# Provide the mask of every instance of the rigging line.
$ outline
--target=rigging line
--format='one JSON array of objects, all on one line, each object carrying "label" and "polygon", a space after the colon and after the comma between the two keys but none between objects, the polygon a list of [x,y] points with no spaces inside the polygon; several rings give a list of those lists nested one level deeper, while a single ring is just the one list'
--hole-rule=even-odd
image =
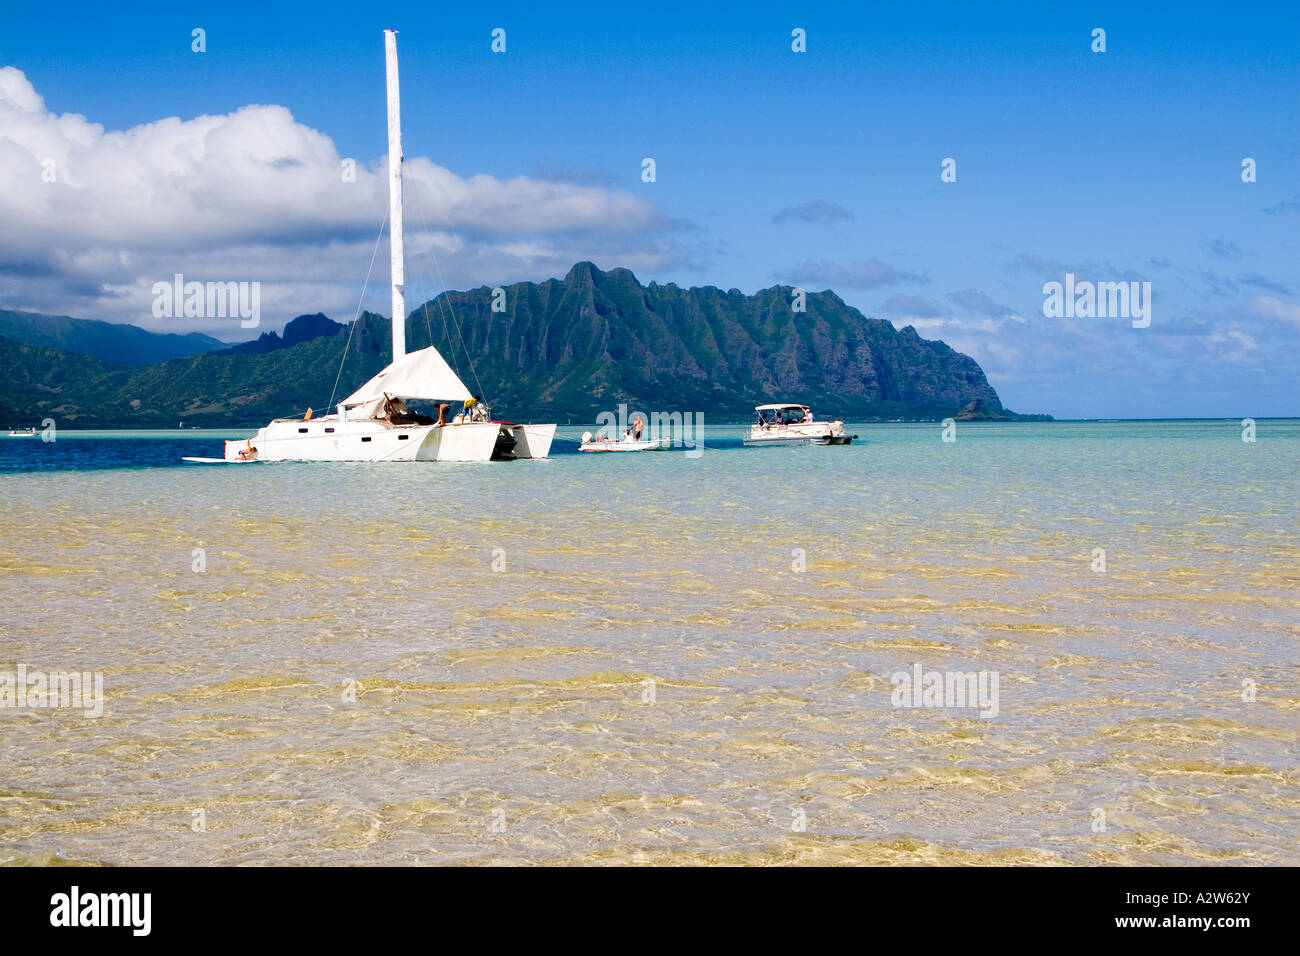
[{"label": "rigging line", "polygon": [[333,408],[333,402],[351,341],[362,309],[362,305],[377,253],[388,218],[388,211],[386,207],[367,272],[354,318],[350,325],[348,338],[340,360],[340,365],[331,394],[329,404],[324,407],[326,412]]},{"label": "rigging line", "polygon": [[[440,296],[435,297],[444,331],[444,336],[453,355],[456,356],[456,344],[450,334],[447,319],[447,309],[443,302],[446,297],[447,291],[444,287]],[[477,380],[472,361],[467,349],[462,340],[462,345],[468,363]],[[481,398],[481,385],[477,391]]]},{"label": "rigging line", "polygon": [[[412,288],[414,294],[424,300],[421,306],[426,322],[426,332],[428,336],[428,346],[435,346],[432,335],[432,331],[427,299],[428,284],[421,278],[417,277]],[[455,357],[453,353],[450,364],[455,368]],[[421,215],[421,220],[425,221],[421,212],[417,206],[414,210]],[[412,256],[418,256],[419,252],[415,251]]]},{"label": "rigging line", "polygon": [[[420,308],[424,314],[430,346],[435,346],[432,333],[431,319],[428,305],[427,290],[430,286],[421,279],[416,280],[415,288],[423,290],[418,297],[424,299]],[[449,358],[449,362],[454,372],[458,361],[455,349],[455,342],[451,339],[445,316],[443,315],[444,334],[450,355],[443,358]],[[431,230],[421,208],[417,206],[413,206],[414,211],[420,218],[426,236],[431,234]],[[417,256],[421,254],[417,251],[412,254]]]},{"label": "rigging line", "polygon": [[[451,336],[451,329],[447,329],[447,311],[438,295],[434,295],[433,299],[438,299],[438,316],[442,321],[442,336],[447,344],[447,351],[450,352],[452,370],[459,363],[459,359],[456,355],[456,341]],[[433,320],[429,313],[429,299],[426,297],[420,308],[424,313],[424,331],[429,333],[429,345],[433,345]],[[424,210],[416,206],[416,215],[420,217],[420,221],[424,228],[425,235],[432,237],[433,230],[429,228],[429,221],[425,219]],[[465,353],[465,359],[469,360],[469,349]],[[420,287],[429,287],[421,280]],[[473,361],[469,365],[473,372]],[[434,239],[430,238],[430,247]]]},{"label": "rigging line", "polygon": [[[440,317],[444,330],[444,336],[454,364],[458,362],[456,350],[456,340],[451,337],[447,321],[448,308],[443,301],[447,296],[448,290],[442,280],[436,257],[432,252],[432,239],[430,249],[435,265],[439,272],[442,289],[442,293],[435,297]],[[478,397],[482,398],[482,388],[468,348],[462,338],[461,345],[466,355],[466,359],[476,380]],[[417,209],[425,228],[427,234],[431,235],[432,231],[421,210]],[[426,312],[426,324],[429,325],[430,338],[432,341],[431,320],[428,314],[428,304],[427,299],[424,305]]]},{"label": "rigging line", "polygon": [[[468,364],[475,379],[478,397],[482,398],[484,394],[470,351],[464,340],[450,297],[450,292],[443,277],[438,259],[434,250],[434,243],[431,241],[429,252],[438,274],[438,281],[443,290],[442,298],[446,300],[446,307],[451,316],[453,325],[457,332],[457,336],[466,355]],[[423,221],[423,212],[419,211],[421,216]],[[432,232],[428,228],[426,220],[426,230]]]},{"label": "rigging line", "polygon": [[[440,316],[444,329],[444,337],[448,343],[452,356],[453,364],[458,361],[456,355],[455,344],[450,335],[450,331],[447,325],[447,320],[445,310],[439,301],[439,308]],[[429,314],[427,300],[424,305],[426,324],[429,329],[430,342],[432,342],[431,320]]]},{"label": "rigging line", "polygon": [[[431,320],[428,307],[427,298],[422,305],[422,309],[426,322],[426,332],[428,337],[428,341],[431,346],[435,343],[432,336]],[[454,353],[452,354],[452,363],[454,367],[456,361]]]},{"label": "rigging line", "polygon": [[[454,367],[458,362],[455,342],[451,337],[447,322],[446,310],[439,299],[438,306],[440,316],[444,329],[444,335],[451,357],[451,363]],[[426,320],[426,329],[429,335],[430,344],[433,345],[431,322],[428,305],[428,298],[422,305]],[[417,211],[424,226],[426,235],[431,236],[432,232],[422,210],[417,206]],[[466,356],[469,361],[472,369],[472,362],[466,349]],[[438,295],[433,298],[438,301]],[[444,286],[443,293],[447,292]]]}]

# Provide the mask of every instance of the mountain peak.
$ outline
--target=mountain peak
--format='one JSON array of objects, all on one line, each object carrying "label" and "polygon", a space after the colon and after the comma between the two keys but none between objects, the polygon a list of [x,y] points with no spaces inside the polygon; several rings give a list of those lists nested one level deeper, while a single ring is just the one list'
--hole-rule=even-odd
[{"label": "mountain peak", "polygon": [[576,263],[570,270],[565,279],[566,284],[583,284],[587,286],[591,286],[602,277],[602,273],[592,262],[583,260]]},{"label": "mountain peak", "polygon": [[847,417],[943,419],[978,398],[988,410],[1001,410],[1001,401],[976,362],[941,342],[922,339],[912,327],[898,332],[890,322],[865,317],[832,292],[810,293],[818,307],[795,315],[790,287],[774,286],[749,295],[713,286],[682,288],[672,283],[642,285],[626,267],[602,272],[591,260],[577,261],[565,277],[561,296],[547,292],[550,283],[513,285],[506,313],[493,313],[489,288],[447,293],[461,328],[450,334],[437,327],[408,331],[418,341],[427,338],[465,375],[464,352],[469,352],[486,398],[516,415],[591,421],[597,412],[628,401],[645,409],[690,410],[727,418],[747,417],[756,403],[795,399]]},{"label": "mountain peak", "polygon": [[[418,307],[407,317],[407,348],[412,351],[431,344],[500,413],[518,420],[590,422],[624,402],[639,410],[706,414],[711,421],[748,420],[755,405],[775,400],[811,404],[820,414],[852,420],[1010,418],[976,361],[939,341],[923,340],[911,326],[899,332],[887,321],[867,317],[830,293],[809,294],[817,306],[796,315],[789,293],[780,286],[746,296],[739,291],[639,283],[629,269],[602,271],[588,261],[576,263],[564,281],[512,284],[505,312],[495,311],[491,287],[443,294],[454,322],[433,321],[439,306]],[[171,427],[176,421],[221,427],[253,425],[346,395],[388,363],[390,320],[366,312],[349,333],[320,313],[297,316],[282,332],[232,348],[138,368],[115,368],[62,350],[37,350],[0,339],[0,405],[13,421],[38,421],[57,409],[59,421],[79,426]]]},{"label": "mountain peak", "polygon": [[291,346],[320,336],[336,334],[347,327],[343,324],[335,322],[321,313],[300,315],[288,322],[283,331],[283,341],[286,346]]}]

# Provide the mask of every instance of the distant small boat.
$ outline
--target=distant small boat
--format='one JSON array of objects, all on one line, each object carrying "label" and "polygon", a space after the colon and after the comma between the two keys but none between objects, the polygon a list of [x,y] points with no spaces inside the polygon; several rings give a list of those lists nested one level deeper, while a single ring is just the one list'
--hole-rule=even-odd
[{"label": "distant small boat", "polygon": [[594,435],[590,432],[585,432],[578,450],[586,452],[620,452],[651,451],[669,448],[671,444],[671,438],[665,437],[643,440],[637,440],[627,437],[618,440]]},{"label": "distant small boat", "polygon": [[35,437],[37,434],[35,427],[30,427],[25,429],[11,428],[8,432],[8,437],[14,438],[19,437]]},{"label": "distant small boat", "polygon": [[755,407],[759,420],[752,426],[743,443],[748,446],[817,444],[822,445],[847,445],[858,436],[846,434],[842,420],[828,421],[815,421],[808,406],[796,404],[768,404]]}]

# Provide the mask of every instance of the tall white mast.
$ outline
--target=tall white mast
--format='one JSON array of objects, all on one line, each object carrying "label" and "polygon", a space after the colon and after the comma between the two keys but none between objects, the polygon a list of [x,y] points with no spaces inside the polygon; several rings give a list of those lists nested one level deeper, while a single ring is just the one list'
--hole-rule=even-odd
[{"label": "tall white mast", "polygon": [[388,121],[388,153],[390,208],[390,243],[391,257],[393,362],[405,356],[405,320],[403,218],[402,161],[399,84],[396,42],[397,30],[385,30]]}]

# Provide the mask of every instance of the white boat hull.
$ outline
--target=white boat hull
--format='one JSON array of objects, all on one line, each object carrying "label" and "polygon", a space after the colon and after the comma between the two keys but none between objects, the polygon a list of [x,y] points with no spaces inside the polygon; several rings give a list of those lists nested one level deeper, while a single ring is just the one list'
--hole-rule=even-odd
[{"label": "white boat hull", "polygon": [[748,435],[744,440],[745,446],[818,445],[829,445],[850,444],[855,436],[846,435],[842,422],[805,422],[785,425],[779,424],[752,426]]},{"label": "white boat hull", "polygon": [[556,428],[556,424],[503,425],[510,428],[515,439],[514,456],[518,458],[544,459],[548,457]]},{"label": "white boat hull", "polygon": [[581,443],[579,450],[585,452],[618,452],[651,451],[669,448],[671,444],[671,439],[666,437],[639,441],[630,440],[612,441],[592,441]]},{"label": "white boat hull", "polygon": [[[225,460],[341,462],[415,461],[451,461],[456,462],[489,461],[493,459],[503,429],[515,429],[526,426],[504,426],[496,421],[442,425],[395,425],[373,420],[339,422],[334,415],[310,421],[279,421],[271,423],[249,439],[225,442]],[[536,444],[543,444],[539,435]]]}]

